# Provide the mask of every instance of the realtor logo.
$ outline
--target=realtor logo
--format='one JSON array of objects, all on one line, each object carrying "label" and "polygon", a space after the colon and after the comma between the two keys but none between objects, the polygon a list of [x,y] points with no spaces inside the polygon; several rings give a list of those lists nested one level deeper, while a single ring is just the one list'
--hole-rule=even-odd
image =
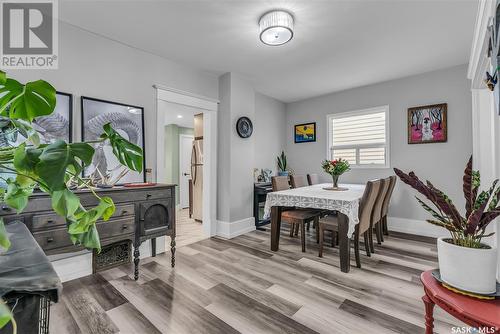
[{"label": "realtor logo", "polygon": [[57,59],[58,41],[57,0],[0,0],[1,34],[1,69],[57,69],[58,63]]}]

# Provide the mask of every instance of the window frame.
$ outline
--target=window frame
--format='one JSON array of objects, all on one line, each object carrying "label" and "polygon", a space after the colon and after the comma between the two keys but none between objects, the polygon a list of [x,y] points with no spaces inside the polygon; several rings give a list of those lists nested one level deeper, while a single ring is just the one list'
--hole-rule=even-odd
[{"label": "window frame", "polygon": [[361,165],[359,164],[351,165],[351,169],[386,169],[391,168],[390,149],[390,112],[389,105],[383,105],[381,106],[338,113],[333,113],[326,115],[327,125],[327,140],[326,155],[328,160],[332,160],[333,123],[333,119],[354,116],[359,116],[379,112],[385,112],[385,144],[369,144],[347,145],[343,145],[335,147],[337,149],[349,149],[356,148],[356,161],[359,162],[359,148],[368,148],[385,147],[385,164],[371,164]]}]

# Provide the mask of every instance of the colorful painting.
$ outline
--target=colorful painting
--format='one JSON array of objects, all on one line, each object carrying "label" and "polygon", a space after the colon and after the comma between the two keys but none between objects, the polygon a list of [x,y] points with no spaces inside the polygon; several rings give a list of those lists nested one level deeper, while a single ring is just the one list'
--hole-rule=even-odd
[{"label": "colorful painting", "polygon": [[419,144],[426,143],[447,142],[447,103],[431,105],[409,108],[408,111],[408,144]]},{"label": "colorful painting", "polygon": [[316,124],[315,122],[313,123],[309,123],[299,124],[295,125],[294,129],[294,133],[295,143],[314,142],[316,141]]}]

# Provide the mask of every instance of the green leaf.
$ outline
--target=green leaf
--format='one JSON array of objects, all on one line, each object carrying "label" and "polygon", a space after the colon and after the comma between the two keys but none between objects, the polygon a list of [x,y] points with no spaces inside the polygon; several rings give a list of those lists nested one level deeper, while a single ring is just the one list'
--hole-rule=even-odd
[{"label": "green leaf", "polygon": [[76,172],[79,173],[83,168],[81,163],[90,163],[95,150],[89,144],[81,143],[68,144],[61,140],[57,141],[44,147],[39,157],[40,160],[36,167],[37,173],[49,188],[53,190],[61,190],[65,188],[65,174],[68,166],[73,166]]},{"label": "green leaf", "polygon": [[49,115],[53,112],[56,105],[56,92],[55,88],[45,81],[39,80],[33,82],[29,82],[25,85],[23,85],[17,81],[9,78],[4,83],[0,85],[0,94],[4,94],[0,99],[1,110],[4,111],[8,108],[9,117],[13,119],[22,119],[30,122],[35,118],[39,116]]},{"label": "green leaf", "polygon": [[16,181],[11,180],[13,179],[7,179],[7,191],[4,196],[4,201],[11,207],[16,209],[18,214],[22,212],[27,205],[29,196],[33,193],[33,187],[23,187]]},{"label": "green leaf", "polygon": [[80,206],[80,201],[78,197],[74,193],[67,189],[62,190],[53,191],[51,195],[52,201],[52,207],[56,213],[64,217],[72,217]]},{"label": "green leaf", "polygon": [[3,218],[0,218],[0,247],[4,249],[4,250],[8,250],[9,249],[11,244],[4,224]]},{"label": "green leaf", "polygon": [[91,226],[95,225],[96,221],[101,218],[106,221],[112,216],[115,211],[115,205],[110,197],[101,197],[99,203],[97,206],[89,210],[81,209],[81,208],[76,212],[74,216],[76,221],[70,224],[69,229],[69,234],[80,234],[88,232]]},{"label": "green leaf", "polygon": [[112,198],[108,197],[102,197],[99,204],[96,208],[96,209],[100,215],[102,215],[103,220],[106,221],[114,214],[115,210],[115,206],[113,201]]},{"label": "green leaf", "polygon": [[6,79],[6,73],[0,70],[0,85],[3,85],[5,83]]},{"label": "green leaf", "polygon": [[[73,243],[78,245],[79,244],[89,249],[96,249],[99,254],[101,250],[101,248],[99,236],[97,229],[95,225],[91,225],[88,231],[80,234],[71,234],[70,237]],[[71,224],[70,227],[71,229]]]},{"label": "green leaf", "polygon": [[130,169],[134,171],[141,172],[143,167],[143,153],[142,149],[135,145],[131,143],[124,138],[117,132],[111,127],[110,123],[106,123],[103,127],[105,133],[101,135],[101,138],[105,138],[109,139],[114,155],[119,159],[120,163],[126,166]]},{"label": "green leaf", "polygon": [[16,170],[25,174],[32,176],[36,175],[36,165],[40,162],[39,157],[42,152],[42,149],[30,148],[26,149],[25,143],[15,148],[13,163]]},{"label": "green leaf", "polygon": [[4,327],[9,322],[14,320],[11,312],[7,305],[5,304],[4,300],[0,298],[0,329]]}]

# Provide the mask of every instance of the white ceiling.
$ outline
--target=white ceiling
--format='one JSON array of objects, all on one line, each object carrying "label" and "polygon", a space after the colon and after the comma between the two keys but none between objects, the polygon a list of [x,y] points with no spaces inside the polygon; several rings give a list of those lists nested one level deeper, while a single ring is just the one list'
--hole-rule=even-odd
[{"label": "white ceiling", "polygon": [[[230,71],[237,72],[251,81],[256,90],[286,102],[294,101],[332,92],[467,63],[472,41],[473,28],[477,9],[477,0],[352,0],[335,1],[296,0],[212,1],[205,0],[191,1],[118,1],[60,0],[59,16],[61,20],[124,43],[184,64],[219,74]],[[276,8],[289,10],[295,16],[295,38],[289,43],[280,47],[263,46],[258,37],[258,19],[265,12]]]},{"label": "white ceiling", "polygon": [[191,107],[159,100],[158,103],[158,111],[164,115],[164,125],[175,124],[181,127],[194,128],[194,115],[201,113],[202,111],[199,109]]}]

